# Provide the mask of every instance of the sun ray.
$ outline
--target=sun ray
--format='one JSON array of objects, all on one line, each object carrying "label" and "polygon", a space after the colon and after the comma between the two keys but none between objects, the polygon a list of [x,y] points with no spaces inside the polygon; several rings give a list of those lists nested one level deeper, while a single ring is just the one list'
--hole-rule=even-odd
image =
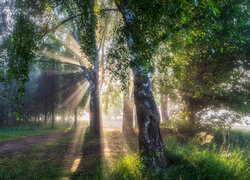
[{"label": "sun ray", "polygon": [[80,103],[89,86],[88,82],[86,80],[80,87],[75,90],[75,92],[70,95],[62,104],[63,107],[66,107],[71,110],[75,109]]},{"label": "sun ray", "polygon": [[48,51],[44,51],[40,52],[41,54],[49,58],[50,58],[61,61],[61,62],[65,62],[71,64],[80,66],[80,63],[76,61],[72,60],[72,58],[66,57],[59,55],[56,54]]}]

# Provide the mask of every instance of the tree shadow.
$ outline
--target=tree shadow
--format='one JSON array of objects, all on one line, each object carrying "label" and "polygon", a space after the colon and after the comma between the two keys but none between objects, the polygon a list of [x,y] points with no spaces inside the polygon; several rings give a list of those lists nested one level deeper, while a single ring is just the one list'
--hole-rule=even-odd
[{"label": "tree shadow", "polygon": [[[79,161],[78,166],[75,171],[70,176],[71,179],[103,179],[103,143],[101,139],[101,136],[96,136],[91,132],[89,128],[87,128],[81,151],[81,158],[77,160]],[[76,161],[77,159],[73,160]],[[73,164],[75,163],[74,161]]]}]

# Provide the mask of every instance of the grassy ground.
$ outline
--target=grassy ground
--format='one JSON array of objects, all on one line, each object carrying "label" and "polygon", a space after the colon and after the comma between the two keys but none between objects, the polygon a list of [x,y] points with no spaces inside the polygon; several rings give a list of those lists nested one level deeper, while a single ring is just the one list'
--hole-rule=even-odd
[{"label": "grassy ground", "polygon": [[[167,169],[162,171],[158,171],[147,169],[143,164],[137,153],[138,149],[137,138],[128,138],[123,136],[121,132],[117,131],[106,131],[101,139],[92,135],[85,126],[67,133],[59,139],[52,139],[22,148],[16,151],[0,154],[0,179],[31,179],[29,180],[41,179],[115,179],[125,180],[130,179],[152,179],[189,180],[196,179],[212,180],[216,179],[221,180],[246,180],[250,179],[249,170],[249,160],[248,141],[243,141],[248,144],[241,143],[241,148],[236,148],[235,145],[225,149],[216,147],[216,142],[202,144],[197,139],[191,139],[187,142],[176,136],[168,136],[163,138],[166,146],[166,153],[172,165]],[[247,139],[248,134],[244,134],[244,139]],[[237,135],[233,134],[234,138]]]},{"label": "grassy ground", "polygon": [[55,139],[51,138],[45,141],[2,154],[0,154],[0,179],[28,179],[32,180],[37,179],[108,179],[109,175],[110,175],[111,165],[119,157],[132,152],[130,148],[126,143],[126,140],[120,132],[105,132],[105,137],[101,139],[91,134],[85,125],[80,128],[70,131],[60,138]]},{"label": "grassy ground", "polygon": [[[154,179],[183,180],[195,180],[199,179],[210,180],[246,180],[250,179],[250,174],[249,169],[250,165],[249,156],[249,141],[250,133],[244,133],[236,131],[232,131],[231,134],[230,139],[233,144],[229,144],[226,148],[222,147],[220,141],[221,137],[217,134],[217,139],[214,141],[208,142],[206,138],[195,138],[187,140],[180,136],[168,136],[164,138],[167,156],[172,165],[165,170],[159,171],[151,170],[144,167],[138,155],[134,154],[121,157],[115,165],[115,167],[111,174],[112,179]],[[205,143],[201,141],[207,141]]]},{"label": "grassy ground", "polygon": [[53,129],[50,128],[50,126],[24,126],[6,127],[0,127],[0,142],[8,141],[13,140],[19,139],[31,136],[46,134],[50,134],[62,132],[69,130],[69,128],[70,126],[66,124],[67,125],[60,125],[62,124],[58,125]]}]

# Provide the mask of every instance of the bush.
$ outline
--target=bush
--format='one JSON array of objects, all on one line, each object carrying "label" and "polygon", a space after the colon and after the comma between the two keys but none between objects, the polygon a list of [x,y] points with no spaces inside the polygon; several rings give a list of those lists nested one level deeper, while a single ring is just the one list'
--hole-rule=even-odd
[{"label": "bush", "polygon": [[191,123],[188,118],[188,113],[186,112],[181,112],[181,113],[174,114],[176,115],[169,121],[171,121],[171,125],[166,121],[164,121],[161,125],[164,129],[168,129],[170,128],[174,130],[175,132],[190,136],[190,137],[194,135],[194,134],[200,130],[200,127],[198,123],[195,125],[191,124]]}]

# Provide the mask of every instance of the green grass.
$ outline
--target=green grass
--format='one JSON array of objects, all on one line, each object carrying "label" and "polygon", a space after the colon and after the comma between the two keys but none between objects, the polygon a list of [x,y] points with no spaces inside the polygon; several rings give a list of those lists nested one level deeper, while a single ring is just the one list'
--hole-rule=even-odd
[{"label": "green grass", "polygon": [[[231,130],[229,134],[229,138],[227,137],[228,143],[232,146],[236,146],[240,148],[247,149],[249,149],[250,147],[250,132],[245,132],[238,130]],[[213,134],[214,134],[214,141],[218,146],[222,145],[223,141],[223,139],[222,134],[220,130],[216,130]]]},{"label": "green grass", "polygon": [[74,135],[68,135],[59,140],[54,139],[31,146],[21,149],[16,152],[7,154],[0,156],[0,179],[11,180],[13,179],[22,180],[59,179],[63,177],[67,177],[70,173],[69,170],[63,167],[64,159],[70,147]]},{"label": "green grass", "polygon": [[234,148],[235,149],[229,148],[228,151],[220,150],[214,146],[213,148],[205,147],[195,144],[188,143],[184,144],[179,143],[176,137],[172,136],[164,139],[166,147],[167,156],[171,163],[171,166],[165,170],[160,171],[158,170],[154,170],[146,169],[140,162],[138,155],[128,155],[121,158],[118,161],[114,166],[114,168],[110,176],[114,179],[152,179],[185,180],[246,180],[250,179],[249,168],[249,162],[247,149],[243,150]]},{"label": "green grass", "polygon": [[0,127],[0,142],[12,140],[20,139],[25,137],[39,135],[46,134],[50,134],[62,132],[67,131],[69,127],[69,125],[65,125],[59,124],[61,125],[58,125],[53,129],[50,128],[50,126],[22,126],[4,127]]},{"label": "green grass", "polygon": [[164,176],[168,177],[170,179],[177,179],[176,177],[183,179],[210,179],[227,180],[231,179],[240,180],[245,180],[250,179],[249,170],[249,162],[246,150],[232,149],[227,151],[221,150],[223,149],[218,150],[215,146],[212,148],[207,148],[198,146],[193,144],[189,144],[181,145],[175,140],[175,137],[171,137],[165,140],[166,149],[169,160],[172,162],[172,166],[164,172]]},{"label": "green grass", "polygon": [[[27,147],[11,154],[0,155],[0,179],[61,179],[68,176],[72,179],[101,179],[114,180],[118,179],[123,180],[128,179],[141,180],[146,179],[159,180],[163,179],[172,180],[245,180],[250,179],[249,166],[249,154],[248,150],[249,144],[244,140],[248,134],[241,135],[231,134],[232,137],[239,137],[235,141],[231,140],[233,144],[226,149],[218,148],[219,144],[214,141],[209,145],[207,144],[202,146],[195,141],[191,140],[183,143],[177,136],[168,136],[168,138],[164,138],[167,156],[172,165],[165,170],[156,170],[148,169],[143,164],[138,154],[132,153],[115,157],[115,161],[112,161],[111,166],[101,159],[103,155],[100,147],[101,143],[99,138],[92,135],[87,128],[82,149],[83,158],[76,172],[72,173],[63,166],[65,158],[72,144],[74,138],[73,133],[58,139],[54,139]],[[237,143],[240,143],[240,148],[237,148]],[[69,159],[72,164],[75,159]],[[11,132],[9,128],[8,132]]]},{"label": "green grass", "polygon": [[143,179],[143,174],[145,167],[141,162],[141,161],[138,155],[136,154],[133,155],[121,156],[115,164],[113,170],[110,175],[110,179],[117,179],[124,180],[131,179],[135,179],[140,180],[138,179]]}]

